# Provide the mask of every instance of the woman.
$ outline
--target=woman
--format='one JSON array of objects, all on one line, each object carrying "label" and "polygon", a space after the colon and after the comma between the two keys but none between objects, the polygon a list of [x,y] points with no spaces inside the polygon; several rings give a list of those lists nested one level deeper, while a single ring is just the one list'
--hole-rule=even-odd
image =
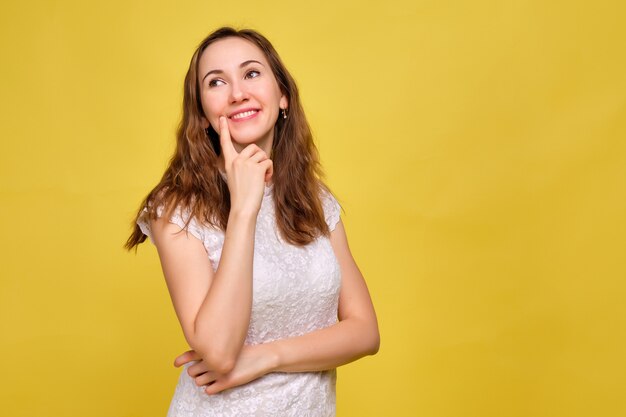
[{"label": "woman", "polygon": [[377,322],[366,284],[351,255],[335,198],[322,182],[318,156],[301,104],[296,84],[267,38],[252,30],[235,30],[226,26],[209,35],[195,51],[186,76],[182,120],[177,133],[177,149],[161,181],[146,197],[137,216],[135,229],[125,245],[130,251],[149,236],[156,246],[173,304],[190,350],[175,359],[175,366],[184,366],[167,416],[334,416],[336,367],[377,352],[380,343]]}]

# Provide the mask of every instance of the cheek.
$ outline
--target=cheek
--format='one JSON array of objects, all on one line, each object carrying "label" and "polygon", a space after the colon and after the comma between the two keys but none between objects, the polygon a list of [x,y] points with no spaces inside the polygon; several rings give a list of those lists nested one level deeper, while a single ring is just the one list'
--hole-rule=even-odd
[{"label": "cheek", "polygon": [[270,103],[274,104],[275,102],[278,108],[279,101],[281,96],[280,90],[277,84],[272,80],[264,80],[264,82],[256,85],[253,94],[263,98],[264,101],[269,104]]},{"label": "cheek", "polygon": [[204,96],[201,101],[203,110],[205,116],[211,124],[215,127],[218,123],[219,115],[223,114],[224,105],[220,104],[220,100],[216,97],[210,97]]}]

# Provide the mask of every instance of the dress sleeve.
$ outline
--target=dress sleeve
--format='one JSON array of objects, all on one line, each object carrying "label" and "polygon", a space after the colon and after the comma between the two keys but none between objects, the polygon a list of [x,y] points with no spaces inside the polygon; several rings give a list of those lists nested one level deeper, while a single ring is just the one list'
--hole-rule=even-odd
[{"label": "dress sleeve", "polygon": [[333,231],[340,219],[341,207],[336,199],[333,194],[328,191],[324,190],[322,193],[322,202],[324,211],[325,219],[330,231]]},{"label": "dress sleeve", "polygon": [[[142,213],[137,220],[137,224],[145,235],[149,237],[150,241],[154,244],[151,228],[147,214],[148,210],[144,207]],[[189,217],[189,214],[186,210],[183,214],[179,206],[170,218],[169,222],[178,225],[181,229],[185,229],[185,224]],[[204,234],[203,229],[197,222],[195,218],[192,218],[188,226],[188,232],[201,241],[204,242]],[[163,206],[159,206],[157,209],[157,213],[158,217],[161,217],[163,213]]]}]

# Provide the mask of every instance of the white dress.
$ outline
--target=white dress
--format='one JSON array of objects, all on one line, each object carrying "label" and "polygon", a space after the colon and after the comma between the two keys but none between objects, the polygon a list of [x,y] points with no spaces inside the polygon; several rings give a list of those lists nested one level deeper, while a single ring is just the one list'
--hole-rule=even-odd
[{"label": "white dress", "polygon": [[[285,242],[280,235],[276,223],[275,209],[271,186],[266,186],[256,225],[253,265],[253,299],[250,325],[245,343],[251,345],[299,335],[330,326],[337,322],[338,300],[341,281],[340,268],[328,238],[322,236],[304,247],[298,247]],[[271,373],[247,384],[209,396],[196,384],[186,371],[189,364],[185,365],[181,372],[167,417],[244,417],[248,416],[261,417],[327,417],[335,415],[335,393],[336,371],[293,373]],[[218,229],[198,223],[194,217],[189,226],[189,232],[202,241],[214,270],[218,267],[224,240],[224,233]],[[321,197],[327,223],[332,231],[338,222],[340,215],[340,207],[333,195],[322,191]],[[177,210],[170,220],[182,228],[189,215]],[[143,232],[152,240],[149,225],[143,215],[137,222]],[[158,207],[158,215],[162,216],[162,207]]]}]

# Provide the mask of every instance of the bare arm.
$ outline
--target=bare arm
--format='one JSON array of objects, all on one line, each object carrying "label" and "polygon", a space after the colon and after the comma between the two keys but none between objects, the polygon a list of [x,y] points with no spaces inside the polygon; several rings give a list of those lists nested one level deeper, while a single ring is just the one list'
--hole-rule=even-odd
[{"label": "bare arm", "polygon": [[233,366],[247,332],[250,314],[252,287],[252,252],[256,219],[231,213],[226,233],[219,268],[214,273],[203,244],[196,238],[185,233],[176,233],[181,229],[161,217],[152,223],[152,230],[170,295],[185,337],[190,346],[199,353],[206,362],[219,372],[228,372]]},{"label": "bare arm", "polygon": [[341,268],[342,282],[339,300],[338,323],[332,326],[297,337],[278,340],[266,345],[275,358],[275,365],[272,371],[291,372],[317,371],[330,369],[353,361],[366,355],[372,355],[378,351],[380,340],[376,316],[370,296],[364,279],[351,254],[341,220],[331,234],[330,241]]},{"label": "bare arm", "polygon": [[[208,385],[205,392],[212,394],[249,382],[271,372],[305,372],[331,369],[358,359],[366,355],[372,355],[378,351],[380,340],[376,316],[366,284],[350,252],[344,228],[341,220],[331,234],[331,244],[340,265],[342,276],[342,283],[339,300],[338,323],[328,327],[299,336],[258,345],[244,347],[235,367],[229,374],[221,375],[211,370],[209,366],[201,361],[188,367],[188,373],[195,378],[198,385]],[[176,358],[175,365],[180,366],[190,361],[201,359],[194,351],[189,351]]]},{"label": "bare arm", "polygon": [[201,240],[184,233],[174,234],[181,229],[162,218],[152,222],[151,226],[167,284],[178,318],[188,343],[214,371],[222,374],[227,373],[234,367],[246,336],[250,320],[252,297],[252,266],[256,220],[263,195],[265,181],[272,177],[272,163],[261,149],[252,143],[239,153],[234,150],[225,120],[221,122],[220,137],[228,179],[228,185],[231,197],[231,209],[219,266],[214,273]]}]

